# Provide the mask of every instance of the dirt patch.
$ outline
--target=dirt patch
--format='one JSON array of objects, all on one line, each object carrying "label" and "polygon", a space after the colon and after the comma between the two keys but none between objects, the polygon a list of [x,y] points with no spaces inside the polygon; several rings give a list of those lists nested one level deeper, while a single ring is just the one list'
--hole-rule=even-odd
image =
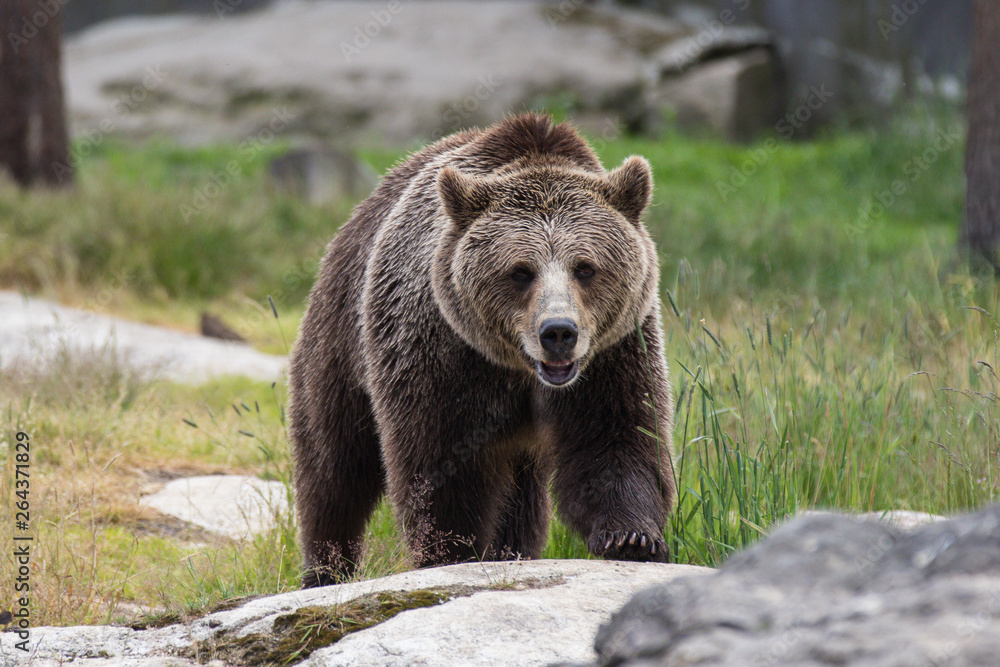
[{"label": "dirt patch", "polygon": [[161,514],[152,510],[146,510],[143,516],[131,521],[127,526],[135,536],[152,536],[167,537],[186,542],[213,543],[223,538],[197,526],[176,518]]},{"label": "dirt patch", "polygon": [[[192,621],[205,615],[234,609],[261,596],[243,596],[226,600],[200,611],[194,611],[184,614],[160,609],[149,611],[141,615],[134,621],[127,625],[134,630],[144,630],[161,628],[179,623]],[[209,622],[210,627],[217,627],[220,623],[219,621]]]}]

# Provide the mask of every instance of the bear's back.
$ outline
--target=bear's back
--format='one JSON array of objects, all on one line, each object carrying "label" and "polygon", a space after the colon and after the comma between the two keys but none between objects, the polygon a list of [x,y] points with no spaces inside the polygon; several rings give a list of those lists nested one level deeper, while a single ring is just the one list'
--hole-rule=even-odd
[{"label": "bear's back", "polygon": [[389,171],[372,194],[355,208],[351,216],[327,246],[315,284],[310,294],[308,308],[301,324],[299,337],[290,359],[290,383],[292,391],[302,401],[321,398],[306,390],[307,381],[321,387],[330,382],[339,365],[358,384],[363,383],[364,367],[359,356],[348,351],[361,348],[359,305],[361,305],[366,266],[378,231],[414,179],[438,156],[466,144],[481,133],[463,132],[445,138],[412,155]]}]

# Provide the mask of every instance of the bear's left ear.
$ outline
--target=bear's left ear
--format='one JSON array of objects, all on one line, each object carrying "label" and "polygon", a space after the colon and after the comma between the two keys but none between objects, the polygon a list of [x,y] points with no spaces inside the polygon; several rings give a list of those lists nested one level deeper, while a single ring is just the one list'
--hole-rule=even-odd
[{"label": "bear's left ear", "polygon": [[437,184],[438,192],[446,213],[460,231],[464,232],[476,217],[483,213],[490,204],[490,190],[487,184],[473,177],[468,176],[451,167],[444,167],[438,175]]},{"label": "bear's left ear", "polygon": [[639,156],[631,156],[625,160],[621,166],[607,175],[604,185],[603,192],[609,204],[622,214],[625,218],[638,225],[640,217],[650,202],[652,191],[652,173],[649,163],[643,158]]}]

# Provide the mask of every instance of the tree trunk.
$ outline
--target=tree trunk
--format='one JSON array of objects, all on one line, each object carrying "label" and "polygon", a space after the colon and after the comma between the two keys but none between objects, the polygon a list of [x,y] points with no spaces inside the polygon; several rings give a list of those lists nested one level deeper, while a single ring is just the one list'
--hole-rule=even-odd
[{"label": "tree trunk", "polygon": [[38,50],[36,62],[37,88],[33,97],[40,127],[40,141],[35,176],[51,187],[70,183],[73,175],[68,166],[68,135],[65,114],[65,107],[61,77],[62,5],[37,38]]},{"label": "tree trunk", "polygon": [[32,163],[29,146],[30,111],[31,107],[29,43],[19,39],[22,27],[21,18],[29,15],[28,0],[3,0],[0,4],[0,34],[3,38],[0,48],[0,167],[6,167],[15,181],[23,186],[29,185],[32,179]]},{"label": "tree trunk", "polygon": [[966,156],[967,192],[966,213],[962,239],[963,246],[968,250],[971,268],[975,271],[991,270],[995,273],[1000,272],[1000,157],[1000,3],[996,0],[976,0],[972,57],[968,85],[968,139]]},{"label": "tree trunk", "polygon": [[38,181],[50,186],[67,185],[72,182],[72,173],[68,165],[68,139],[61,76],[62,3],[40,3],[36,0],[0,0],[0,134],[0,168],[6,168],[17,183],[26,186]]}]

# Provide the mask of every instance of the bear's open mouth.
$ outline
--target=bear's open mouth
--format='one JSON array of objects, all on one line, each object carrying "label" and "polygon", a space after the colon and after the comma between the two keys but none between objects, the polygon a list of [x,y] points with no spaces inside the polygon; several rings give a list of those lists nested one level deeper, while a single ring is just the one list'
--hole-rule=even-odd
[{"label": "bear's open mouth", "polygon": [[574,361],[557,361],[547,362],[537,361],[538,372],[542,379],[548,383],[557,386],[565,384],[575,376],[578,362]]}]

